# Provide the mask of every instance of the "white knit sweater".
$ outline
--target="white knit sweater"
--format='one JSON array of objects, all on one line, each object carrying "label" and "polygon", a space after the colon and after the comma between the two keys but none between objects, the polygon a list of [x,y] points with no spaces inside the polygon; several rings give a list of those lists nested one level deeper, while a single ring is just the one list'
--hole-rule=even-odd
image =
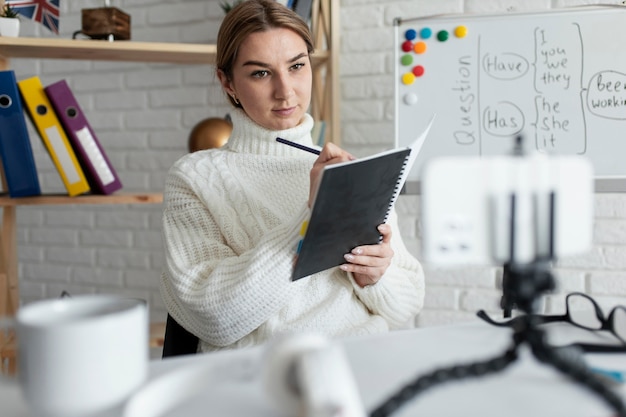
[{"label": "white knit sweater", "polygon": [[234,128],[225,147],[187,154],[175,163],[167,175],[164,196],[163,233],[165,256],[160,288],[167,310],[180,324],[200,338],[200,352],[256,345],[284,332],[317,332],[331,337],[382,332],[403,326],[422,309],[424,294],[424,279],[421,264],[404,248],[394,213],[390,222],[393,228],[392,245],[395,254],[385,275],[377,284],[360,289],[350,275],[336,267],[292,283],[290,276],[301,224],[308,216],[309,172],[317,156],[274,141],[277,136],[313,147],[310,132],[314,121],[308,114],[297,128],[277,132],[261,128],[238,109],[232,112]]}]

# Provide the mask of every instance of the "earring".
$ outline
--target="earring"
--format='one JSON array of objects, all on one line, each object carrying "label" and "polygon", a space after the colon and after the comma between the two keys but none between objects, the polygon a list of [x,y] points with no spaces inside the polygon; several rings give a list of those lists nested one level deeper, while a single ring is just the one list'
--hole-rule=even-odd
[{"label": "earring", "polygon": [[239,105],[239,102],[234,94],[231,96],[236,105]]}]

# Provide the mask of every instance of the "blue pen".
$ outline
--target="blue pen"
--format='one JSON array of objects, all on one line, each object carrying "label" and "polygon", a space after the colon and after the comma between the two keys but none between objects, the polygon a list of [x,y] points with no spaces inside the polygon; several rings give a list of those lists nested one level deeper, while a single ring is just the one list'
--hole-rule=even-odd
[{"label": "blue pen", "polygon": [[319,155],[321,151],[320,150],[309,147],[278,137],[276,139],[277,142],[281,143],[300,149],[314,154]]}]

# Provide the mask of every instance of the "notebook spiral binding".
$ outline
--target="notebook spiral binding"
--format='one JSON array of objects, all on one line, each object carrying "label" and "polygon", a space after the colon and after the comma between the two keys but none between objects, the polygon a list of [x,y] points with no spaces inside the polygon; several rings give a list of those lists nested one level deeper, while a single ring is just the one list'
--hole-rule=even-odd
[{"label": "notebook spiral binding", "polygon": [[402,166],[401,173],[396,183],[391,201],[387,209],[387,211],[384,217],[384,223],[387,223],[388,219],[395,204],[404,187],[404,181],[406,177],[407,172],[406,171],[409,165],[411,154],[409,153],[405,158]]}]

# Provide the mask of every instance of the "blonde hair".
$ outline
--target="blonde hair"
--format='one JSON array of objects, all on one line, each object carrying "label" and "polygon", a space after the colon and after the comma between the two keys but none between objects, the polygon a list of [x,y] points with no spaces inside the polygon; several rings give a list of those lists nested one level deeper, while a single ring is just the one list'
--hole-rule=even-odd
[{"label": "blonde hair", "polygon": [[[216,67],[230,80],[233,74],[233,68],[240,46],[250,34],[276,28],[283,28],[291,30],[300,36],[305,42],[309,55],[314,52],[313,40],[308,25],[292,10],[274,0],[244,0],[227,13],[219,29],[216,48]],[[229,99],[235,107],[241,107],[230,95]]]}]

